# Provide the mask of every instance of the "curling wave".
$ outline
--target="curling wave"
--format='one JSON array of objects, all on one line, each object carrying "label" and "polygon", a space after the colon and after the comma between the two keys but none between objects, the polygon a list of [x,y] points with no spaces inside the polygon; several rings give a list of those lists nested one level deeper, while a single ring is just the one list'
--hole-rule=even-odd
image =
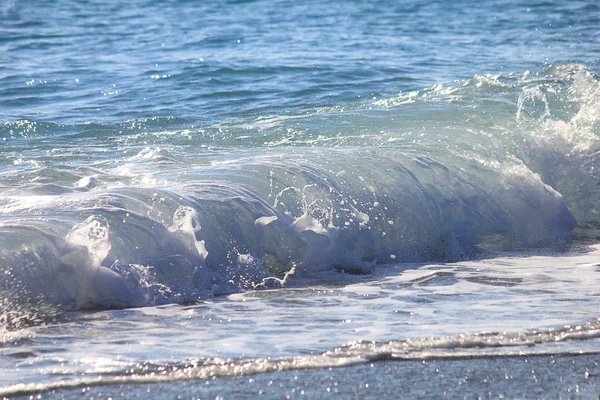
[{"label": "curling wave", "polygon": [[[155,148],[146,146],[147,131],[115,136],[105,132],[97,141],[123,158],[109,161],[94,153],[86,166],[72,167],[63,159],[12,161],[19,167],[3,172],[5,184],[0,189],[0,257],[2,305],[8,313],[33,300],[69,308],[126,307],[190,301],[225,293],[284,284],[294,274],[308,276],[330,268],[352,273],[369,273],[378,263],[448,261],[475,257],[485,251],[562,244],[569,240],[575,227],[578,234],[596,235],[600,226],[599,127],[600,78],[592,71],[576,64],[516,76],[477,76],[472,79],[399,95],[393,98],[323,110],[300,116],[278,116],[216,126],[196,131],[157,132]],[[24,140],[15,132],[16,126],[2,126],[2,136],[12,127],[8,143]],[[73,127],[65,137],[85,137],[86,127]],[[85,156],[70,148],[69,156]]]}]

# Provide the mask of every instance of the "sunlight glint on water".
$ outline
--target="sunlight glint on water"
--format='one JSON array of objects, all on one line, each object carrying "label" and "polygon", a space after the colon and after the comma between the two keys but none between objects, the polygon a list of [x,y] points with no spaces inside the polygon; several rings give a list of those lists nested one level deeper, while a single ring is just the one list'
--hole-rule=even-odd
[{"label": "sunlight glint on water", "polygon": [[0,3],[0,121],[0,394],[29,395],[92,386],[174,382],[235,375],[345,366],[386,359],[451,359],[514,355],[598,353],[598,231],[600,227],[600,152],[597,6],[583,2],[547,2],[525,6],[516,1],[484,2],[475,7],[467,2],[353,2],[221,1],[214,4],[139,0],[125,4],[98,4],[72,1]]}]

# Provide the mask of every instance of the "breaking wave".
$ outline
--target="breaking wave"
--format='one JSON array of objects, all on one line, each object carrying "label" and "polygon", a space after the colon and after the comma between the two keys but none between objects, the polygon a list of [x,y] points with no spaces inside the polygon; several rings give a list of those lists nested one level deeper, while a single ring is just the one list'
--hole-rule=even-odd
[{"label": "breaking wave", "polygon": [[[28,304],[52,304],[68,309],[127,307],[191,301],[236,291],[281,286],[298,275],[308,277],[330,269],[352,273],[370,273],[379,263],[449,261],[478,257],[490,251],[565,244],[573,235],[597,237],[600,226],[600,149],[599,140],[600,80],[596,73],[581,65],[564,65],[522,75],[480,76],[388,98],[314,111],[305,115],[272,116],[202,128],[180,129],[181,121],[145,121],[125,132],[122,126],[62,126],[29,122],[8,123],[0,126],[0,139],[16,149],[2,162],[15,168],[3,169],[0,190],[0,265],[3,315],[16,327]],[[64,147],[44,148],[44,135],[56,135]],[[83,149],[79,143],[92,133],[97,135],[97,146]],[[28,157],[22,157],[19,151],[25,138],[33,144]],[[69,159],[87,157],[89,161],[73,167]]]}]

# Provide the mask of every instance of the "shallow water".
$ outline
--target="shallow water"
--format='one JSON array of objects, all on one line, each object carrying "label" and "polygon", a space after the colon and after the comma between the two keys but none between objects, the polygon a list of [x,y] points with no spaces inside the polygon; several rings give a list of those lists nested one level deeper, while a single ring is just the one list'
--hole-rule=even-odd
[{"label": "shallow water", "polygon": [[43,396],[43,398],[67,398],[80,396],[121,398],[176,397],[185,392],[191,398],[254,398],[258,396],[269,398],[296,398],[333,396],[337,398],[395,398],[399,396],[406,398],[428,398],[434,396],[445,398],[528,398],[532,397],[573,398],[593,398],[598,391],[599,382],[597,357],[582,355],[560,355],[556,356],[529,356],[509,358],[489,358],[462,360],[443,360],[371,363],[341,369],[303,370],[200,381],[191,381],[176,382],[159,385],[129,385],[101,386],[82,389],[62,390]]},{"label": "shallow water", "polygon": [[[63,2],[0,2],[0,168],[0,395],[71,395],[81,390],[126,387],[134,395],[150,384],[171,394],[183,382],[215,379],[211,390],[237,396],[226,387],[247,374],[274,374],[277,381],[300,369],[309,369],[307,379],[323,380],[332,367],[352,377],[367,375],[364,365],[385,360],[378,368],[400,368],[394,362],[425,359],[447,364],[453,373],[501,355],[508,365],[534,355],[595,358],[600,351],[598,242],[600,238],[600,100],[598,6],[584,2],[481,2],[476,6],[459,1],[364,2],[217,1],[208,3],[142,0],[120,4],[68,0]],[[568,397],[566,385],[549,393]]]},{"label": "shallow water", "polygon": [[[371,363],[381,360],[456,360],[514,356],[590,354],[594,357],[600,350],[600,322],[596,317],[600,299],[597,282],[599,248],[590,252],[496,258],[448,264],[382,266],[375,275],[360,278],[339,273],[323,277],[322,282],[296,282],[296,287],[240,293],[196,305],[172,305],[123,310],[67,313],[50,323],[5,334],[3,340],[5,382],[23,382],[3,389],[2,395],[44,393],[59,389],[175,382],[292,370],[315,369],[314,376],[321,376],[319,370]],[[588,321],[577,325],[564,326],[564,321]]]}]

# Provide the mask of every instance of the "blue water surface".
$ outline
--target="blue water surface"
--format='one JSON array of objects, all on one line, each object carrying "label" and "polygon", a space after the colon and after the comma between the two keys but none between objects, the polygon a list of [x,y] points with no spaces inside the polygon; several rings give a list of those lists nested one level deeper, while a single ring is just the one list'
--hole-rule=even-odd
[{"label": "blue water surface", "polygon": [[268,114],[300,113],[318,107],[340,105],[480,74],[517,73],[554,63],[583,63],[593,68],[598,63],[599,45],[595,28],[600,22],[598,4],[585,1],[544,1],[525,3],[518,1],[394,1],[174,1],[13,1],[3,1],[0,11],[0,115],[2,122],[25,120],[66,124],[96,123],[108,125],[147,118],[176,118],[169,124],[201,126]]}]

